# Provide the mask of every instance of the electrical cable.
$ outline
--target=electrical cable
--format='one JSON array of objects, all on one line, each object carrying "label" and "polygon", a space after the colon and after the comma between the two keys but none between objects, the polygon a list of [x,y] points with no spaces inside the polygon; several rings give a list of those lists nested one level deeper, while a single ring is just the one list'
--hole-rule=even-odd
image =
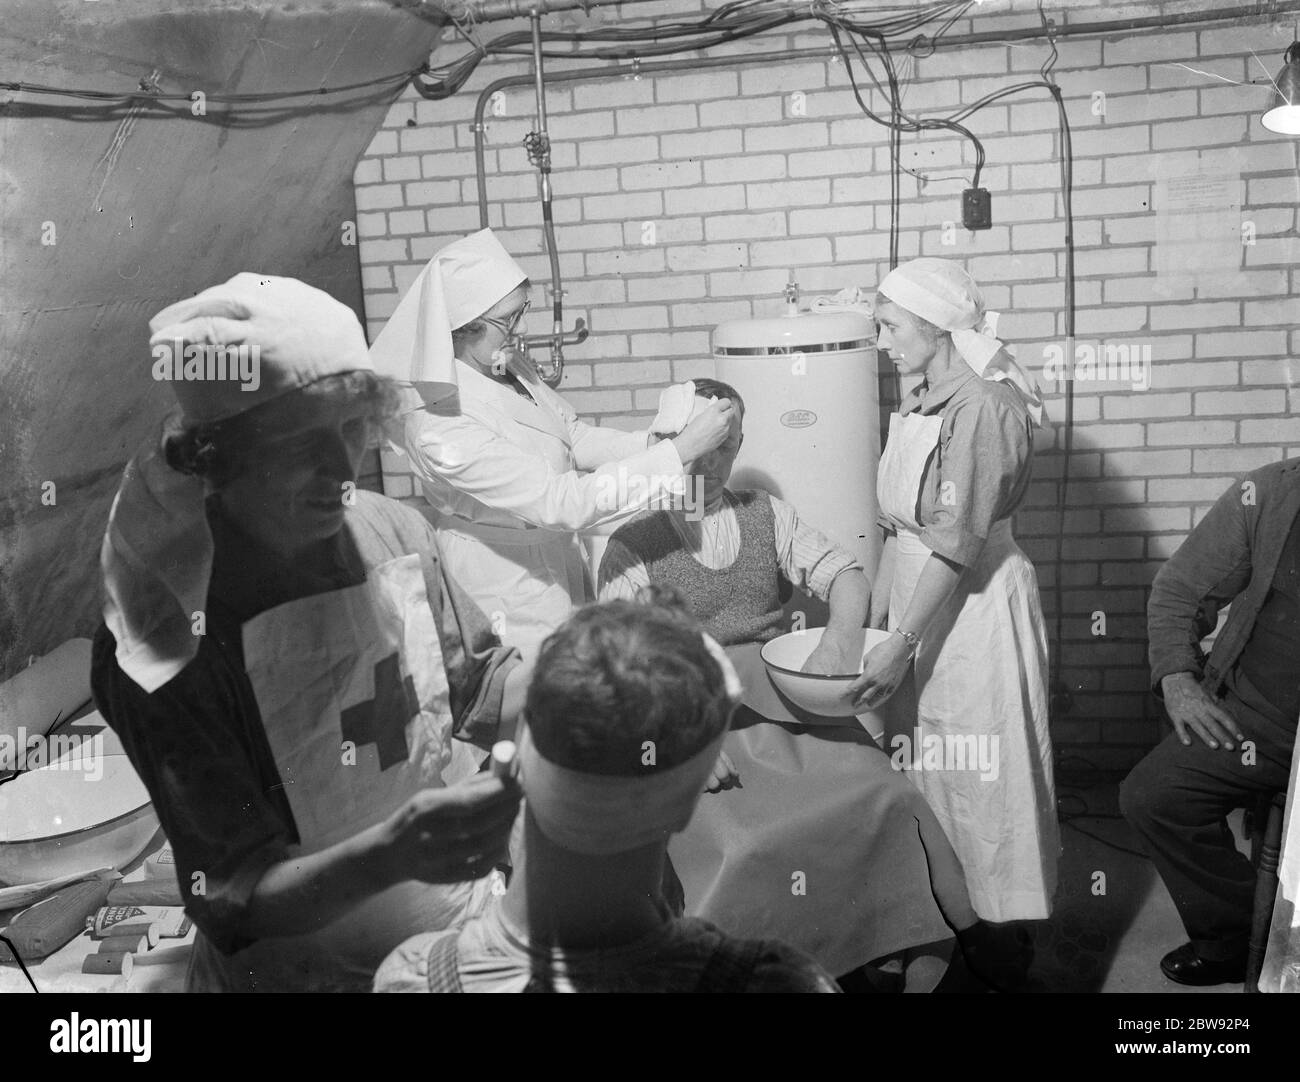
[{"label": "electrical cable", "polygon": [[[1150,861],[1150,856],[1144,852],[1112,842],[1090,831],[1084,829],[1070,818],[1062,818],[1060,821],[1062,825],[1066,826],[1106,847],[1143,860]],[[1089,818],[1107,818],[1096,816],[1089,816]]]},{"label": "electrical cable", "polygon": [[[1101,821],[1126,821],[1122,815],[1091,812],[1085,799],[1081,795],[1067,793],[1058,797],[1058,821],[1062,824],[1106,847],[1125,854],[1149,861],[1150,857],[1147,853],[1113,842],[1078,825],[1077,819],[1091,819]],[[1064,801],[1077,801],[1082,807],[1082,811],[1074,812],[1063,811],[1060,806]],[[1081,785],[1077,788],[1091,788],[1091,785]]]},{"label": "electrical cable", "polygon": [[[1064,582],[1065,523],[1068,507],[1070,474],[1073,446],[1075,400],[1073,378],[1066,378],[1061,457],[1061,472],[1058,484],[1058,508],[1056,562],[1053,586],[1055,650],[1049,661],[1050,714],[1055,720],[1071,708],[1071,699],[1063,679],[1064,627]],[[1069,363],[1073,362],[1076,326],[1075,249],[1072,202],[1073,188],[1073,162],[1072,135],[1062,93],[1052,77],[1052,71],[1058,58],[1054,34],[1038,1],[1040,18],[1048,29],[1048,40],[1051,52],[1040,71],[1057,106],[1061,139],[1061,176],[1062,210],[1066,231],[1064,242],[1064,327]]]},{"label": "electrical cable", "polygon": [[[192,94],[196,92],[168,93],[143,89],[126,93],[80,89],[60,88],[26,82],[0,81],[0,90],[32,94],[70,97],[102,104],[121,105],[170,102],[184,103],[187,109],[192,103]],[[375,88],[403,85],[416,75],[428,70],[422,65],[414,69],[352,84],[303,90],[237,94],[203,93],[206,101],[227,104],[262,104],[306,97],[318,98],[322,96]]]},{"label": "electrical cable", "polygon": [[[781,12],[762,11],[762,3],[745,1],[721,6],[700,20],[663,23],[646,27],[606,27],[576,31],[547,31],[542,34],[543,42],[577,44],[579,50],[543,50],[544,57],[574,60],[636,59],[704,49],[810,19],[825,19],[823,12],[836,9],[826,0],[814,0],[807,10],[797,6]],[[415,78],[415,87],[421,95],[434,101],[452,96],[464,86],[480,61],[490,55],[530,56],[531,35],[518,31],[506,33],[432,73],[441,77],[433,79]],[[844,25],[856,32],[866,31],[884,36],[897,36],[917,30],[937,18],[969,7],[973,0],[953,0],[872,24],[844,20]],[[624,47],[580,48],[591,42],[615,43]]]}]

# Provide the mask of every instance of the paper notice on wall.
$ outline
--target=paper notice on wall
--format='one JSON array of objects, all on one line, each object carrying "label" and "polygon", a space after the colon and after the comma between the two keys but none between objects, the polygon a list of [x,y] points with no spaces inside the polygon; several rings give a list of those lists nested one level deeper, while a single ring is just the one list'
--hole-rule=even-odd
[{"label": "paper notice on wall", "polygon": [[1240,272],[1243,257],[1242,220],[1243,184],[1240,172],[1220,168],[1195,170],[1177,175],[1159,175],[1155,183],[1156,240],[1154,254],[1154,268],[1160,279],[1203,284],[1209,279],[1231,279]]}]

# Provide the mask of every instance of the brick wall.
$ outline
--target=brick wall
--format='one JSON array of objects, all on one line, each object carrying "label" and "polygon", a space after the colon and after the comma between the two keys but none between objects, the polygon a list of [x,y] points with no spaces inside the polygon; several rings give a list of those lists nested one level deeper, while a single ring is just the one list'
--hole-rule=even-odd
[{"label": "brick wall", "polygon": [[[1102,768],[1124,768],[1159,737],[1161,721],[1146,687],[1144,602],[1154,572],[1236,473],[1285,457],[1300,434],[1295,384],[1296,142],[1261,128],[1267,86],[1228,84],[1274,76],[1294,30],[1290,22],[1258,22],[1061,39],[1056,73],[1074,130],[1078,335],[1089,342],[1150,347],[1153,365],[1146,390],[1121,382],[1076,382],[1074,450],[1061,579],[1066,620],[1063,668],[1074,706],[1056,720],[1056,742]],[[775,314],[791,268],[806,294],[876,284],[888,268],[889,156],[885,132],[859,112],[839,62],[805,60],[569,84],[548,89],[557,229],[568,316],[587,318],[593,337],[570,352],[562,391],[579,412],[606,425],[643,426],[666,382],[711,374],[710,330],[723,319]],[[901,257],[929,254],[963,259],[1003,317],[1002,332],[1034,370],[1063,330],[1063,244],[1056,109],[1044,91],[1003,99],[967,120],[989,155],[981,184],[992,191],[993,229],[972,234],[960,228],[960,191],[970,183],[971,148],[943,132],[903,137]],[[396,104],[355,172],[361,262],[372,338],[423,264],[440,245],[478,227],[471,124],[475,96],[489,81],[528,67],[493,61],[450,101],[427,102],[410,93]],[[1199,167],[1241,174],[1241,219],[1225,222],[1230,235],[1250,223],[1222,268],[1193,282],[1171,281],[1159,261],[1159,178],[1187,175]],[[489,221],[540,288],[548,279],[534,177],[519,141],[534,125],[532,87],[506,90],[487,125]],[[1048,50],[1039,40],[946,49],[901,62],[907,110],[942,115],[1006,85],[1035,78]],[[1060,427],[1042,434],[1031,496],[1016,520],[1017,535],[1038,569],[1050,626],[1054,612]],[[826,32],[804,23],[802,29],[724,47],[734,55],[829,45]],[[1038,21],[1019,4],[954,25],[953,32],[1015,29]],[[1120,9],[1073,5],[1064,21],[1137,16],[1188,5],[1139,4]],[[624,15],[682,14],[698,7],[686,0],[626,8]],[[398,458],[386,459],[386,488],[393,496],[411,495]],[[1064,384],[1055,384],[1048,411],[1061,422]],[[464,44],[448,41],[433,60],[461,54]],[[1106,613],[1105,635],[1092,634],[1097,611]],[[654,244],[643,244],[645,223],[654,223]],[[490,37],[513,23],[478,28]]]}]

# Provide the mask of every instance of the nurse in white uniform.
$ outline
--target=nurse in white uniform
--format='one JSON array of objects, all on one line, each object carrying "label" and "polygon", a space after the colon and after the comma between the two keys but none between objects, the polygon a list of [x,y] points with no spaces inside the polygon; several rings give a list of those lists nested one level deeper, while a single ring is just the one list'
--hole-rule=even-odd
[{"label": "nurse in white uniform", "polygon": [[924,257],[899,266],[880,283],[876,312],[884,347],[902,372],[924,376],[893,416],[878,472],[878,495],[886,541],[873,590],[871,623],[896,633],[870,653],[855,689],[860,705],[878,707],[892,696],[913,669],[918,712],[906,720],[912,731],[891,734],[891,750],[906,767],[944,827],[965,869],[973,906],[981,918],[995,922],[1047,918],[1053,899],[1059,843],[1048,718],[1046,634],[1034,568],[1012,538],[1010,519],[1029,487],[1033,425],[1041,423],[1042,405],[1036,386],[998,342],[979,287],[956,262]]},{"label": "nurse in white uniform", "polygon": [[[499,637],[529,658],[576,605],[594,597],[589,573],[576,532],[617,522],[637,511],[689,499],[686,482],[692,461],[721,445],[730,429],[731,403],[719,402],[687,425],[695,394],[688,384],[667,390],[651,430],[631,432],[581,423],[571,407],[540,380],[535,368],[510,347],[528,304],[528,277],[487,228],[444,247],[430,260],[370,349],[376,370],[415,387],[402,422],[389,434],[408,456],[430,506],[447,569],[488,614]],[[681,431],[670,440],[654,434]]]}]

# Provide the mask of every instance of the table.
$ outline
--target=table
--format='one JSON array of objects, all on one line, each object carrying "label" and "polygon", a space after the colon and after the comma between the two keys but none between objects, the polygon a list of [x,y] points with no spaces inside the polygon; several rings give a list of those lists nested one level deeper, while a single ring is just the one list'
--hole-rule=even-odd
[{"label": "table", "polygon": [[746,689],[724,746],[740,777],[741,787],[703,796],[687,829],[670,841],[669,854],[685,891],[687,914],[708,920],[732,935],[782,940],[813,956],[835,977],[899,950],[952,937],[945,911],[961,928],[974,921],[960,866],[943,831],[918,791],[852,717],[817,725],[774,690],[758,655],[759,643],[726,648]]}]

